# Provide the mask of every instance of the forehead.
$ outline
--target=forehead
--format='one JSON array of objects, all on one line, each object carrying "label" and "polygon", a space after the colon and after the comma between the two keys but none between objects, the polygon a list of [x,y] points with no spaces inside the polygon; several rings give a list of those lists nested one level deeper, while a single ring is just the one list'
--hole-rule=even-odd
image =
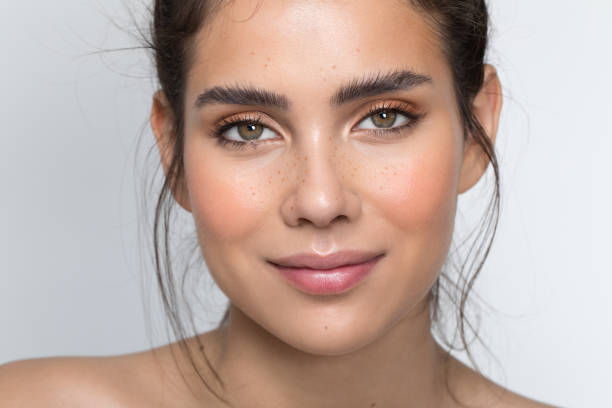
[{"label": "forehead", "polygon": [[406,0],[326,0],[233,0],[222,7],[208,20],[196,39],[190,82],[196,82],[198,88],[230,82],[251,83],[273,83],[278,87],[316,91],[320,91],[320,87],[360,73],[386,71],[407,67],[433,77],[443,76],[447,69],[438,39],[425,17],[411,8]]}]

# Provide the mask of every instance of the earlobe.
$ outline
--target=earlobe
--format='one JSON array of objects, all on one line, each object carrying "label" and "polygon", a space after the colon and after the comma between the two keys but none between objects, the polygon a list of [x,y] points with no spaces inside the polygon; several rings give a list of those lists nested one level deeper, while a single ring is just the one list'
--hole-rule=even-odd
[{"label": "earlobe", "polygon": [[[494,146],[497,133],[503,100],[501,86],[497,73],[494,67],[487,64],[485,68],[483,85],[481,89],[474,99],[472,106],[473,113],[485,134],[481,136],[488,138],[492,147]],[[466,192],[478,182],[485,172],[489,164],[489,159],[480,143],[476,141],[479,139],[478,134],[470,134],[464,145],[463,159],[460,178],[458,188],[458,194]]]},{"label": "earlobe", "polygon": [[[150,119],[151,127],[156,140],[165,177],[168,177],[168,171],[172,163],[174,151],[174,144],[176,140],[176,134],[174,124],[174,115],[169,103],[164,93],[160,90],[155,93],[153,97]],[[187,190],[183,177],[177,185],[176,191],[172,191],[174,199],[187,211],[191,212]]]}]

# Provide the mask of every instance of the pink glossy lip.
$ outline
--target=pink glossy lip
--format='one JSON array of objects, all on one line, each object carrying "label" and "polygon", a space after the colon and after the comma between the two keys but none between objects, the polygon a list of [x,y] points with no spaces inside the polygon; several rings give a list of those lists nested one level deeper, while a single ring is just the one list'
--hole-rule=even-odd
[{"label": "pink glossy lip", "polygon": [[310,254],[299,254],[269,262],[298,289],[306,293],[319,295],[330,294],[340,294],[353,288],[368,275],[378,261],[385,254],[356,251],[342,251],[324,257]]}]

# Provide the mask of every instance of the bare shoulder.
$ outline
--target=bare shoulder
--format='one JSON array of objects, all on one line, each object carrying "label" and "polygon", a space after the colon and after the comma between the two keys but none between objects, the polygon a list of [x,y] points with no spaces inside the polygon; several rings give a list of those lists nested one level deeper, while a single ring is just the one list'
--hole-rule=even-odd
[{"label": "bare shoulder", "polygon": [[197,390],[197,385],[188,386],[185,382],[186,369],[180,370],[176,362],[180,354],[176,343],[130,354],[102,357],[63,357],[43,358],[15,361],[0,366],[0,408],[41,407],[50,408],[59,407],[66,408],[77,407],[132,408],[201,407],[208,394]]},{"label": "bare shoulder", "polygon": [[61,358],[43,358],[15,361],[0,366],[0,405],[8,407],[47,407],[100,406],[117,407],[121,406],[119,395],[112,387],[108,373],[108,366],[101,358],[63,357]]},{"label": "bare shoulder", "polygon": [[517,393],[513,392],[487,380],[490,383],[488,388],[492,391],[492,395],[498,398],[496,403],[490,406],[497,408],[560,408],[531,399]]},{"label": "bare shoulder", "polygon": [[450,370],[453,374],[454,378],[453,391],[458,400],[463,404],[473,407],[502,408],[560,408],[534,400],[505,388],[481,375],[457,360],[453,358],[450,363]]},{"label": "bare shoulder", "polygon": [[0,366],[0,406],[9,408],[26,407],[94,407],[116,408],[125,407],[163,407],[171,395],[171,389],[164,383],[151,352],[152,351],[117,356],[103,357],[63,357],[43,358],[15,361]]}]

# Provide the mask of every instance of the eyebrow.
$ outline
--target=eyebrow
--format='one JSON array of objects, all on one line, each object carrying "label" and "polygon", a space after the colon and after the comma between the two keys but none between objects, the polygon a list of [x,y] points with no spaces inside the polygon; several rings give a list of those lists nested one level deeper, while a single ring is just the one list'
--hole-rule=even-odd
[{"label": "eyebrow", "polygon": [[329,104],[336,107],[354,100],[399,90],[408,90],[423,84],[433,82],[431,77],[426,75],[416,73],[410,70],[398,70],[385,73],[379,73],[369,75],[359,79],[355,79],[342,86],[332,97]]},{"label": "eyebrow", "polygon": [[197,109],[209,104],[224,104],[247,105],[258,105],[278,108],[282,110],[288,110],[290,104],[287,97],[264,89],[260,89],[250,86],[216,86],[205,91],[197,97],[194,106]]},{"label": "eyebrow", "polygon": [[[379,72],[354,79],[341,86],[330,99],[330,106],[337,107],[358,99],[399,90],[408,90],[420,85],[433,82],[430,76],[416,73],[410,70],[395,70],[385,73]],[[277,108],[283,111],[288,110],[291,104],[287,96],[271,91],[250,86],[234,85],[236,86],[216,86],[206,90],[197,97],[193,107],[200,108],[206,105],[215,104],[256,105]]]}]

